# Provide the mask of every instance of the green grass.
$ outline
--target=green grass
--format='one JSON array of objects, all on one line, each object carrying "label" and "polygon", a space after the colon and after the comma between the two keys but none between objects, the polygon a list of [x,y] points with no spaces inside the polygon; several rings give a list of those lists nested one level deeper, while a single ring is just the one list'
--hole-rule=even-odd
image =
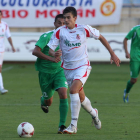
[{"label": "green grass", "polygon": [[[60,135],[56,134],[58,129],[59,117],[59,108],[58,110],[59,102],[58,95],[59,94],[55,93],[53,103],[48,114],[43,113],[43,112],[40,108],[40,98],[41,94],[39,85],[38,80],[38,75],[35,69],[33,64],[7,64],[7,63],[3,65],[3,76],[4,84],[5,88],[10,91],[4,95],[0,95],[0,140],[21,140],[17,134],[17,128],[20,123],[25,121],[29,122],[34,125],[35,131],[34,136],[29,139],[34,140],[98,140],[136,140],[140,139],[140,120],[139,122],[140,114],[140,89],[139,85],[140,81],[138,81],[131,90],[129,103],[125,104],[122,99],[123,93],[127,82],[130,78],[129,65],[127,64],[121,64],[121,67],[116,67],[115,65],[105,64],[93,64],[91,73],[84,87],[85,92],[87,97],[91,100],[93,107],[98,109],[99,113],[100,120],[102,121],[102,130],[96,130],[94,126],[91,126],[91,119],[90,115],[81,108],[78,123],[78,130],[77,134],[73,135]],[[70,115],[70,108],[69,111],[66,124],[67,127],[70,123],[71,118]]]}]

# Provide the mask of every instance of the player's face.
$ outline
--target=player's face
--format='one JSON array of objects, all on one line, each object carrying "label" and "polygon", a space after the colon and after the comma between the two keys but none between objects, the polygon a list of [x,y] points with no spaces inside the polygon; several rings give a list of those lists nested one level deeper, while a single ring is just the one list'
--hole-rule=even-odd
[{"label": "player's face", "polygon": [[62,18],[57,18],[56,22],[54,22],[55,28],[56,29],[59,27],[64,25],[64,19]]},{"label": "player's face", "polygon": [[77,17],[75,17],[71,14],[73,13],[66,13],[64,16],[63,14],[64,18],[64,22],[66,26],[70,29],[73,29],[75,26],[75,24]]}]

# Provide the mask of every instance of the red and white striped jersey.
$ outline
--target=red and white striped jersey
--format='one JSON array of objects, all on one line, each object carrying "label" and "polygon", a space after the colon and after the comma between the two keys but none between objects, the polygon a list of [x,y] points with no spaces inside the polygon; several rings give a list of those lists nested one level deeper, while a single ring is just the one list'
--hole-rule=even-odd
[{"label": "red and white striped jersey", "polygon": [[0,27],[0,52],[4,52],[5,51],[4,38],[6,36],[8,38],[11,36],[9,28],[7,24],[8,23],[6,23],[2,21],[1,20]]},{"label": "red and white striped jersey", "polygon": [[61,67],[63,67],[65,69],[75,69],[85,65],[90,65],[89,63],[87,51],[87,46],[86,41],[87,37],[94,38],[94,39],[98,39],[100,35],[99,31],[97,29],[90,27],[92,26],[86,25],[79,25],[75,24],[75,28],[71,29],[69,29],[65,26],[60,27],[56,30],[52,36],[52,37],[48,45],[52,50],[56,50],[55,49],[59,44],[62,51],[62,62]]}]

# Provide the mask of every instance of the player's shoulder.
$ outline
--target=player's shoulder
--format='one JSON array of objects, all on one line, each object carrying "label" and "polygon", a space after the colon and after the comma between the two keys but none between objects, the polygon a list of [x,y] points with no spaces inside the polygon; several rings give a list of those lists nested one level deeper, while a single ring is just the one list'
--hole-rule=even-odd
[{"label": "player's shoulder", "polygon": [[1,21],[1,23],[7,26],[9,25],[4,21]]},{"label": "player's shoulder", "polygon": [[59,31],[67,28],[66,25],[64,25],[59,27],[54,31],[57,32]]},{"label": "player's shoulder", "polygon": [[50,30],[52,31],[48,31],[42,34],[42,35],[46,35],[51,34],[55,32],[55,30]]},{"label": "player's shoulder", "polygon": [[77,28],[82,28],[86,30],[91,30],[96,28],[91,27],[90,25],[82,24],[77,24]]},{"label": "player's shoulder", "polygon": [[76,24],[75,26],[78,28],[83,28],[87,26],[84,24]]},{"label": "player's shoulder", "polygon": [[137,25],[133,27],[132,26],[131,30],[137,30],[135,29],[140,28],[140,25]]},{"label": "player's shoulder", "polygon": [[53,34],[55,30],[50,30],[52,31],[48,31],[42,34],[41,37],[46,37]]}]

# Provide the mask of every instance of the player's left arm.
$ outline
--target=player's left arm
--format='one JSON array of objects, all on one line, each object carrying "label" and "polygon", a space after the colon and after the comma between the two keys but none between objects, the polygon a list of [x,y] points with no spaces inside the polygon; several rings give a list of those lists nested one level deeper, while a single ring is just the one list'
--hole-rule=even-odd
[{"label": "player's left arm", "polygon": [[117,66],[120,66],[121,61],[120,60],[115,54],[107,40],[100,34],[99,38],[98,38],[100,41],[106,48],[109,52],[111,56],[111,63],[114,61]]},{"label": "player's left arm", "polygon": [[8,41],[10,44],[12,48],[12,51],[15,52],[16,51],[13,45],[13,44],[10,32],[8,25],[6,23],[6,30],[5,34],[8,40]]},{"label": "player's left arm", "polygon": [[8,40],[12,48],[12,51],[15,52],[16,52],[16,51],[13,45],[12,38],[10,37],[9,36]]}]

